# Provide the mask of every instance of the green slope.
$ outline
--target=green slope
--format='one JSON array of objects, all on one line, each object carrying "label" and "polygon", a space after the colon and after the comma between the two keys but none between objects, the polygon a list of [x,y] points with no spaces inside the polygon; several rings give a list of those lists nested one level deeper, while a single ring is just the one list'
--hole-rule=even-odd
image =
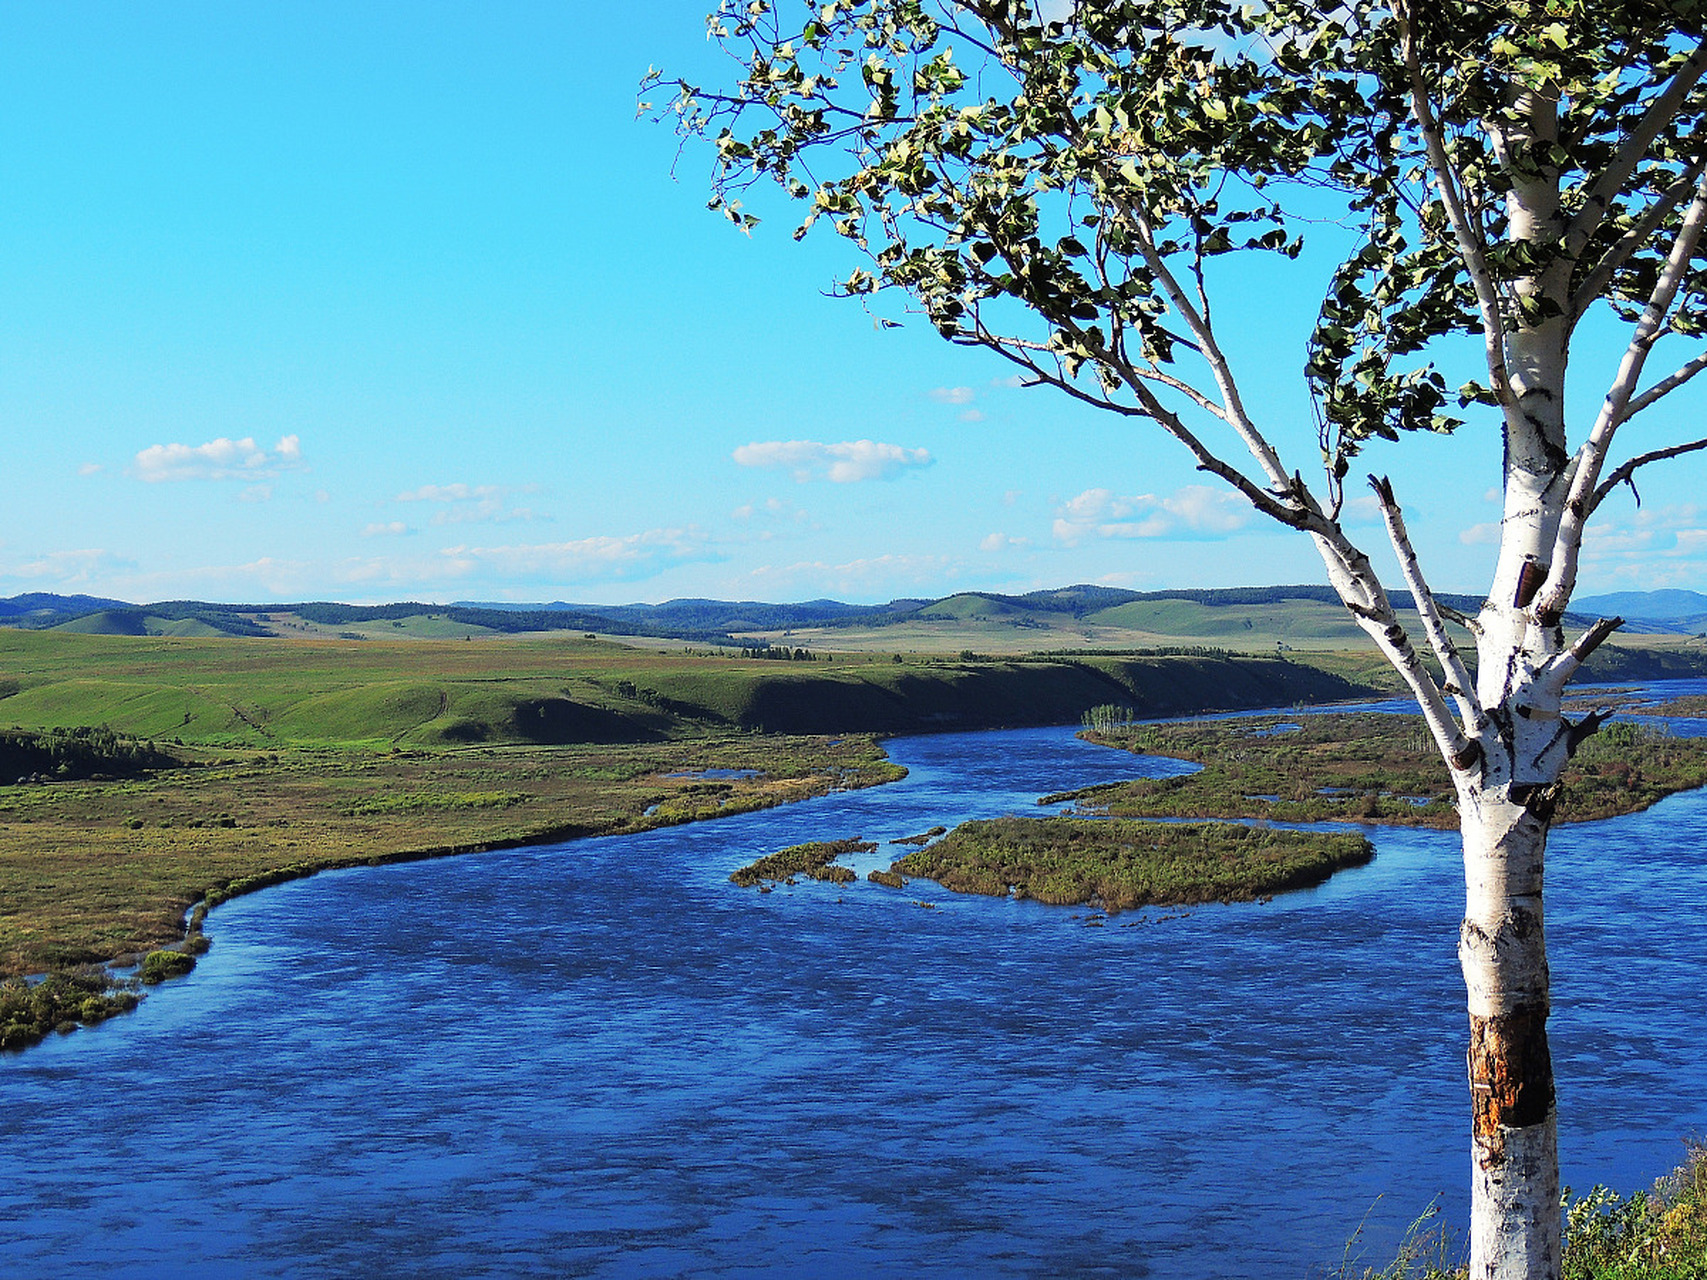
[{"label": "green slope", "polygon": [[1244,640],[1256,636],[1292,641],[1315,640],[1342,642],[1361,638],[1362,634],[1343,607],[1318,601],[1290,599],[1255,605],[1210,605],[1182,599],[1133,601],[1086,615],[1085,622],[1180,638]]}]

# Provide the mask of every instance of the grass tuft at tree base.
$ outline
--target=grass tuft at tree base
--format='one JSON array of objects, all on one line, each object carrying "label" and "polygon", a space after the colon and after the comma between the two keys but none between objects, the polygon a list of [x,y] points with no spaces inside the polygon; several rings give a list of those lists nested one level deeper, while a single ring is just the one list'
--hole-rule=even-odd
[{"label": "grass tuft at tree base", "polygon": [[[1700,1280],[1707,1275],[1707,1145],[1691,1141],[1684,1162],[1650,1189],[1624,1197],[1599,1185],[1580,1198],[1564,1193],[1565,1237],[1560,1280]],[[1419,1229],[1433,1211],[1413,1226],[1394,1261],[1381,1269],[1352,1270],[1349,1261],[1338,1270],[1335,1280],[1466,1280],[1468,1268],[1450,1259],[1450,1242],[1443,1231]]]}]

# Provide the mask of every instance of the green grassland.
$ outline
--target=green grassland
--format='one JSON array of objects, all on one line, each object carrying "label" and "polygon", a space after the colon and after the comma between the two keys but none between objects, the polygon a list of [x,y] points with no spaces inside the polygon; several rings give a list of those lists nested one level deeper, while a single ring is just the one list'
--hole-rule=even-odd
[{"label": "green grassland", "polygon": [[[1088,653],[998,657],[835,653],[790,661],[704,649],[633,647],[570,633],[440,638],[421,616],[354,620],[370,639],[316,635],[149,636],[0,628],[0,976],[55,970],[65,998],[29,1022],[100,1004],[79,983],[76,967],[185,943],[186,910],[315,870],[485,849],[706,818],[897,777],[875,734],[1071,722],[1093,706],[1146,717],[1362,697],[1381,685],[1373,655],[1344,650],[1299,661],[1206,649],[1142,654]],[[668,777],[705,768],[756,770],[756,777],[719,780]],[[10,987],[13,1005],[34,1007],[47,999]]]},{"label": "green grassland", "polygon": [[736,870],[728,879],[740,887],[757,887],[763,892],[770,892],[770,885],[780,883],[792,885],[796,875],[837,884],[853,883],[857,878],[855,871],[835,863],[836,858],[855,852],[875,852],[878,846],[855,837],[832,841],[816,841],[789,847],[758,859]]},{"label": "green grassland", "polygon": [[[578,636],[454,640],[390,637],[371,639],[134,636],[0,629],[0,808],[0,975],[69,967],[158,948],[183,938],[185,910],[225,893],[328,867],[509,845],[710,817],[897,776],[871,735],[898,731],[1073,721],[1089,706],[1112,701],[1150,714],[1348,696],[1361,687],[1303,664],[1214,654],[1074,657],[1022,662],[969,659],[794,661],[638,649]],[[752,779],[670,779],[666,774],[710,767],[758,770]]]},{"label": "green grassland", "polygon": [[843,655],[809,663],[645,650],[578,637],[441,641],[106,636],[0,629],[0,691],[0,723],[28,729],[97,724],[137,736],[219,747],[275,748],[288,745],[445,746],[511,742],[546,744],[662,741],[715,728],[798,733],[874,732],[1072,722],[1089,706],[1115,702],[1148,714],[1356,697],[1370,687],[1306,664],[1233,654],[1091,655],[1006,660],[915,657],[900,661]]}]

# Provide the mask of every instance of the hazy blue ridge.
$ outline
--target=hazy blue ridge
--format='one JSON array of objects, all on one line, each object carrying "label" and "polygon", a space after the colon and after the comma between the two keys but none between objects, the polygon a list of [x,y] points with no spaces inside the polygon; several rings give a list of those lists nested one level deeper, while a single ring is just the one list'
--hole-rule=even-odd
[{"label": "hazy blue ridge", "polygon": [[1683,633],[1693,633],[1707,630],[1707,596],[1691,590],[1668,589],[1643,592],[1628,591],[1581,598],[1574,602],[1575,610],[1606,616],[1620,616],[1629,620],[1652,624]]}]

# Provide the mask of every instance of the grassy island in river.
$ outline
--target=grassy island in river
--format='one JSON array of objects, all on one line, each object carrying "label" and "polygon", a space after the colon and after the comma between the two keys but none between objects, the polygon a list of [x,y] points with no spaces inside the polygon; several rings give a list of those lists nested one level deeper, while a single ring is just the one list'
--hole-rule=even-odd
[{"label": "grassy island in river", "polygon": [[1337,870],[1366,863],[1375,855],[1370,841],[1355,833],[1326,834],[1257,828],[1229,823],[1172,823],[1054,817],[1042,819],[1013,817],[963,823],[938,843],[909,853],[892,867],[895,873],[928,878],[959,892],[1028,898],[1055,905],[1094,904],[1111,913],[1141,907],[1253,900],[1322,883]]}]

